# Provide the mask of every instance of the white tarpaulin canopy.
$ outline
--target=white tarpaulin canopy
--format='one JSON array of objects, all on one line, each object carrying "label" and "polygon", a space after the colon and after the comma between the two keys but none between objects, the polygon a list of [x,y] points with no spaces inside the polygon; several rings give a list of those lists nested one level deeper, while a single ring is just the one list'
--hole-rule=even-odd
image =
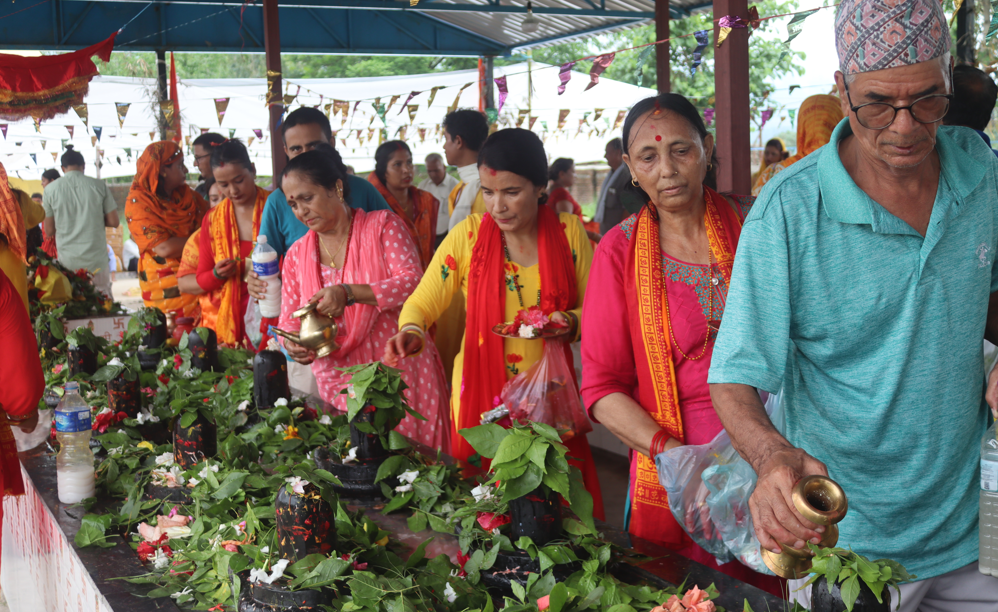
[{"label": "white tarpaulin canopy", "polygon": [[[404,139],[411,146],[417,164],[430,152],[442,152],[439,123],[458,97],[457,108],[478,108],[477,70],[417,75],[342,79],[305,79],[286,81],[286,94],[296,97],[289,105],[289,111],[300,106],[316,106],[325,111],[334,100],[349,103],[328,108],[338,147],[344,161],[361,172],[373,169],[373,157],[382,128],[388,139]],[[46,168],[59,167],[57,159],[69,142],[86,157],[88,175],[96,175],[96,156],[102,155],[101,177],[132,176],[135,172],[135,161],[149,143],[159,139],[156,117],[158,110],[156,83],[153,79],[98,76],[91,83],[87,102],[88,125],[73,111],[37,126],[30,120],[8,124],[6,137],[0,144],[3,163],[10,175],[35,180]],[[583,91],[590,81],[589,75],[574,71],[563,95],[558,95],[558,67],[524,63],[494,69],[495,79],[506,75],[508,94],[498,119],[500,127],[513,127],[522,116],[522,128],[535,118],[533,129],[544,141],[550,159],[569,157],[580,163],[602,161],[605,142],[611,139],[617,114],[655,91],[603,78],[595,88]],[[182,132],[188,141],[207,130],[246,141],[261,175],[269,175],[271,163],[265,78],[253,79],[189,79],[178,82]],[[399,97],[381,120],[373,105],[376,100],[387,107],[395,95]],[[403,104],[412,92],[419,92],[408,104],[415,109],[413,117]],[[129,104],[123,120],[119,125],[119,106]],[[216,111],[228,99],[221,121]],[[493,92],[497,105],[500,95],[497,86]],[[534,92],[528,96],[528,82],[532,82]],[[188,167],[193,170],[193,159],[188,158]],[[97,142],[95,128],[101,132]]]}]

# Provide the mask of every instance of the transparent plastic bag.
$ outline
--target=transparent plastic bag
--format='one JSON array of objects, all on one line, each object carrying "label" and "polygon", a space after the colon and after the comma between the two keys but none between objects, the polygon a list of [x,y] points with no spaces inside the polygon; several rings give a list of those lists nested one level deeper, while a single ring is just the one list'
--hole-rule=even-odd
[{"label": "transparent plastic bag", "polygon": [[[749,464],[741,458],[732,446],[727,432],[723,430],[708,444],[682,446],[660,454],[655,457],[660,482],[668,494],[670,509],[677,521],[697,544],[714,556],[720,565],[736,559],[748,567],[760,573],[772,574],[762,560],[760,546],[755,534],[748,502],[756,483],[757,476]],[[767,412],[781,434],[784,430],[782,392],[769,396],[765,403]]]},{"label": "transparent plastic bag", "polygon": [[529,368],[508,381],[501,392],[501,401],[508,408],[510,419],[543,423],[568,432],[562,436],[566,439],[592,431],[592,425],[583,407],[581,398],[575,384],[572,370],[567,360],[562,342],[546,341],[542,358]]}]

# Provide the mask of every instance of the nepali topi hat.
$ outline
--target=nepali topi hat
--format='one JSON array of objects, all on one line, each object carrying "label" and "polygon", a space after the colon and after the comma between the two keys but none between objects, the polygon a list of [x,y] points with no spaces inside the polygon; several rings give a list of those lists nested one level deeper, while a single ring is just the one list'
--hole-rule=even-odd
[{"label": "nepali topi hat", "polygon": [[835,36],[840,69],[845,74],[868,72],[915,64],[935,59],[949,52],[951,43],[949,30],[940,0],[843,0],[838,9],[835,22]]}]

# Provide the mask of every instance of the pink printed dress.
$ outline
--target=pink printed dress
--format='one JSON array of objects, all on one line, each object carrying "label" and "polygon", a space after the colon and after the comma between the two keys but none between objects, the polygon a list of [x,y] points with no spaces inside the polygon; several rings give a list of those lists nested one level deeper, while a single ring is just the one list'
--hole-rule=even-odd
[{"label": "pink printed dress", "polygon": [[[354,209],[353,225],[342,270],[319,264],[317,233],[310,231],[289,249],[283,267],[282,305],[280,329],[297,332],[301,322],[291,314],[308,303],[319,289],[344,283],[370,285],[377,299],[377,306],[358,304],[348,307],[336,323],[340,326],[339,351],[313,362],[312,366],[322,398],[342,410],[346,410],[346,396],[339,393],[347,386],[350,375],[336,369],[382,360],[387,341],[397,333],[400,308],[418,284],[423,272],[415,245],[407,229],[397,216],[388,211],[367,212]],[[424,422],[409,416],[396,429],[402,434],[430,447],[448,453],[450,444],[449,397],[439,356],[435,346],[428,337],[426,348],[418,355],[400,361],[404,382],[410,387],[405,392],[410,406],[428,419]]]}]

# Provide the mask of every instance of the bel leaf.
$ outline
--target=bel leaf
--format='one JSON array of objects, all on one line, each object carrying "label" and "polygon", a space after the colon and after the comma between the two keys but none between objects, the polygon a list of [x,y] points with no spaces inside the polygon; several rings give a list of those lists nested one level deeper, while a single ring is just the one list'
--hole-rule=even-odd
[{"label": "bel leaf", "polygon": [[509,436],[509,431],[496,424],[492,423],[458,431],[468,442],[480,456],[491,458],[495,457],[501,442]]}]

